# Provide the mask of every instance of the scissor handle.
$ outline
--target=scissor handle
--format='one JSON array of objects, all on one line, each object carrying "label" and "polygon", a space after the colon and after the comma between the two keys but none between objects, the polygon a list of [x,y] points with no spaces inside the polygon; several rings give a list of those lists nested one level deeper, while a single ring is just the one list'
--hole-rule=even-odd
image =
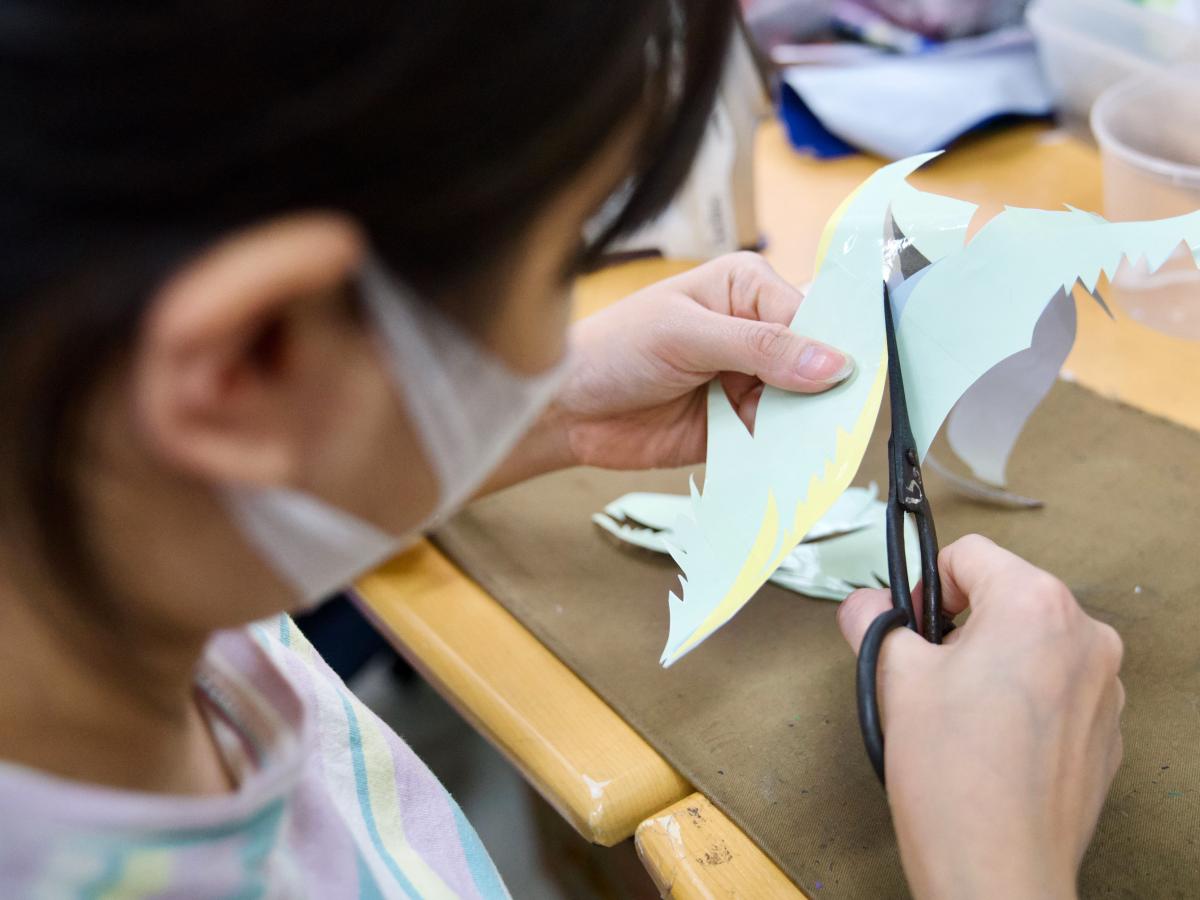
[{"label": "scissor handle", "polygon": [[886,787],[884,757],[884,740],[880,718],[877,693],[877,668],[882,644],[884,639],[891,630],[911,624],[909,614],[901,608],[895,607],[877,616],[867,629],[859,651],[856,680],[857,702],[859,721],[867,754],[881,784]]},{"label": "scissor handle", "polygon": [[[878,706],[877,673],[882,644],[888,633],[897,627],[908,627],[916,631],[916,617],[909,585],[904,534],[904,522],[906,510],[916,517],[921,557],[924,637],[932,643],[940,644],[944,634],[954,627],[943,619],[942,611],[940,574],[937,566],[938,548],[936,533],[922,485],[919,503],[905,503],[905,498],[896,496],[894,490],[890,492],[885,518],[889,580],[893,608],[877,616],[865,633],[857,661],[856,686],[859,721],[867,754],[881,784],[886,787],[884,757],[884,739]],[[920,486],[920,469],[914,462],[906,475],[915,476]],[[889,455],[894,455],[894,445],[889,441]]]}]

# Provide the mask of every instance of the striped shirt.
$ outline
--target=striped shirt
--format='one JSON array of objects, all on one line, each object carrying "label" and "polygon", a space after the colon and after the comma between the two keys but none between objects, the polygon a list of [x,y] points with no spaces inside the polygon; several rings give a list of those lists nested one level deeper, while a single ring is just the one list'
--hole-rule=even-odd
[{"label": "striped shirt", "polygon": [[492,862],[456,803],[405,743],[347,690],[286,615],[274,621],[213,636],[196,678],[206,715],[227,762],[238,775],[237,791],[221,796],[170,796],[117,790],[59,779],[28,768],[0,763],[0,896],[40,898],[360,897],[366,898],[505,898],[509,896]]}]

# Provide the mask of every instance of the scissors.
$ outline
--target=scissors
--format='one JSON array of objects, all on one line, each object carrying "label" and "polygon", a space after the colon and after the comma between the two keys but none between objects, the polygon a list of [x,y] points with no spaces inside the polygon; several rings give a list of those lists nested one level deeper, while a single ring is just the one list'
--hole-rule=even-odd
[{"label": "scissors", "polygon": [[[943,616],[941,583],[937,565],[938,545],[931,509],[925,493],[919,455],[909,421],[889,289],[886,280],[883,284],[883,299],[888,358],[888,380],[891,415],[891,432],[888,444],[889,470],[889,489],[885,517],[889,583],[893,608],[879,615],[868,628],[861,646],[857,666],[857,701],[859,720],[868,756],[881,784],[885,784],[884,742],[879,713],[876,678],[881,645],[888,633],[897,627],[908,627],[936,645],[955,625]],[[906,514],[915,517],[919,539],[923,592],[923,623],[919,630],[908,580],[904,533]]]}]

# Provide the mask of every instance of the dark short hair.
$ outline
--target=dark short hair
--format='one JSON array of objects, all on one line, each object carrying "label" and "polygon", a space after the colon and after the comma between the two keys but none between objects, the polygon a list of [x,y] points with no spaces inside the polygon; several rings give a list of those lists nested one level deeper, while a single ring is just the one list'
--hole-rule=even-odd
[{"label": "dark short hair", "polygon": [[613,237],[645,221],[667,203],[688,170],[713,101],[734,10],[722,0],[542,0],[484,3],[455,0],[213,0],[209,2],[16,2],[0,5],[0,465],[4,465],[0,513],[6,528],[24,519],[42,554],[87,585],[86,539],[72,487],[80,415],[97,375],[127,346],[153,290],[172,268],[229,229],[295,209],[345,210],[365,226],[376,252],[424,294],[435,297],[498,264],[537,214],[637,110],[642,136],[622,202],[597,241],[579,253],[582,265]]}]

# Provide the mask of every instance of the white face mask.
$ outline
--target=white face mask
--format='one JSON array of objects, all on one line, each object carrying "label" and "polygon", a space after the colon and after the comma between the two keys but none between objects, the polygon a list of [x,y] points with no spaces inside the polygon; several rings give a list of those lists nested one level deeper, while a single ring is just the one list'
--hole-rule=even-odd
[{"label": "white face mask", "polygon": [[235,522],[283,578],[295,587],[302,608],[314,605],[408,545],[424,532],[458,509],[482,484],[550,403],[566,369],[565,361],[539,376],[520,376],[389,275],[376,260],[367,262],[360,277],[360,293],[388,370],[440,484],[436,510],[407,534],[394,535],[305,493],[287,489],[229,488],[223,493]]}]

